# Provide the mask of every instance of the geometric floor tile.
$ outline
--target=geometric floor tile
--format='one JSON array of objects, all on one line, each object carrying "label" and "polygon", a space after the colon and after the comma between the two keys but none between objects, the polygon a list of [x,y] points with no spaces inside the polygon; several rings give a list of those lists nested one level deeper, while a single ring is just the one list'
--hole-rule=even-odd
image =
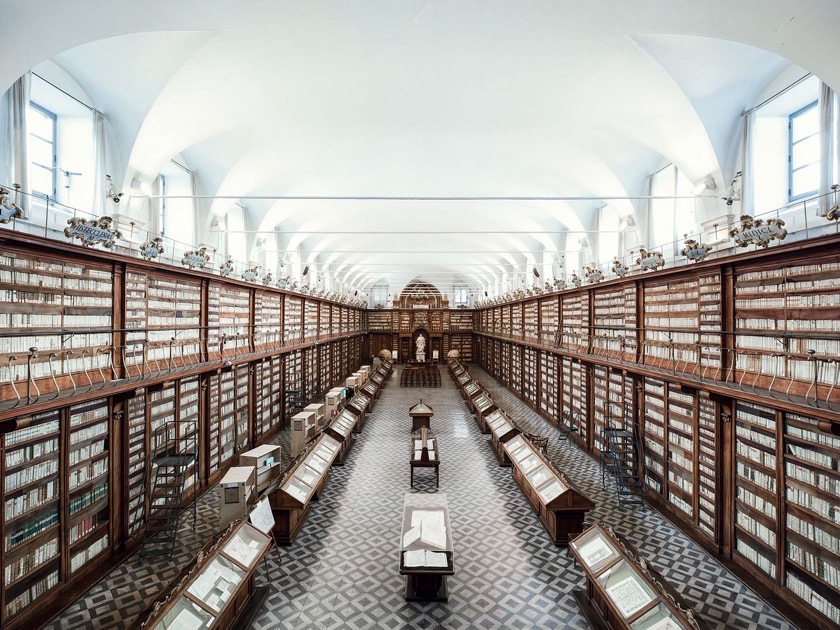
[{"label": "geometric floor tile", "polygon": [[[398,372],[389,381],[344,467],[335,468],[321,500],[314,503],[306,523],[293,544],[270,556],[267,569],[260,569],[257,583],[270,585],[270,595],[252,627],[258,630],[312,628],[446,628],[451,629],[588,628],[571,593],[585,581],[566,549],[553,545],[513,480],[509,468],[500,468],[444,367],[440,389],[400,388]],[[547,453],[597,506],[587,520],[610,524],[631,539],[640,551],[677,588],[713,628],[785,629],[794,628],[741,582],[652,509],[618,508],[613,491],[602,489],[598,465],[577,448],[551,440]],[[398,573],[399,538],[405,492],[409,492],[409,439],[411,422],[406,411],[421,398],[435,409],[431,426],[440,443],[440,492],[447,494],[455,555],[455,575],[448,579],[449,601],[440,603],[408,603],[403,598],[404,581]],[[48,627],[59,629],[125,627],[214,530],[218,497],[212,492],[201,501],[198,533],[182,536],[176,561],[141,564],[133,558],[110,573]],[[555,436],[554,429],[476,366],[469,366],[474,378],[491,391],[495,400],[527,431]],[[434,474],[422,469],[415,472],[415,492],[435,493]],[[288,450],[287,432],[279,440]]]}]

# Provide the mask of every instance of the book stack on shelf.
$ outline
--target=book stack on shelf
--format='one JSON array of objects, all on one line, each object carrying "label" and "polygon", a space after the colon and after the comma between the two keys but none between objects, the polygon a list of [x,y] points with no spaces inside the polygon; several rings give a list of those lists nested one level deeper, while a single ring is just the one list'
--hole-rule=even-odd
[{"label": "book stack on shelf", "polygon": [[553,297],[541,299],[539,303],[539,315],[540,319],[539,336],[539,343],[543,345],[552,347],[556,345],[559,324],[558,313],[558,298],[554,295]]},{"label": "book stack on shelf", "polygon": [[444,323],[444,331],[446,331],[446,326],[451,317],[451,324],[450,328],[452,332],[472,332],[474,326],[472,313],[468,311],[443,311]]},{"label": "book stack on shelf", "polygon": [[412,332],[412,315],[410,311],[399,311],[399,332],[404,333],[408,333]]},{"label": "book stack on shelf", "polygon": [[136,376],[141,371],[144,360],[147,335],[145,329],[147,325],[147,285],[149,277],[144,273],[126,271],[125,278],[125,299],[124,326],[128,330],[125,334],[125,341],[126,347],[125,354],[126,370],[129,375]]},{"label": "book stack on shelf", "polygon": [[219,394],[219,374],[211,374],[207,379],[207,391],[209,395],[207,409],[207,421],[209,438],[207,444],[210,454],[208,459],[209,463],[209,471],[211,478],[219,469],[220,437],[221,424],[219,422],[219,409],[220,403]]},{"label": "book stack on shelf", "polygon": [[785,514],[785,531],[786,544],[784,557],[785,569],[784,583],[795,595],[837,625],[840,621],[840,497],[840,438],[820,432],[816,420],[799,414],[787,413],[784,426]]},{"label": "book stack on shelf", "polygon": [[128,476],[127,480],[128,514],[128,531],[130,535],[136,535],[145,524],[146,516],[146,502],[147,498],[146,481],[149,472],[146,465],[148,444],[146,413],[146,394],[145,389],[141,389],[135,396],[128,400],[126,409],[128,429]]},{"label": "book stack on shelf", "polygon": [[283,326],[285,343],[288,345],[293,345],[301,342],[303,333],[303,326],[302,299],[297,297],[286,295],[284,299],[284,321]]},{"label": "book stack on shelf", "polygon": [[[198,377],[179,380],[178,404],[179,408],[177,431],[178,435],[177,451],[182,453],[187,452],[200,453],[201,443],[199,428],[199,384]],[[185,492],[194,486],[196,482],[197,470],[195,462],[186,470],[184,485]]]},{"label": "book stack on shelf", "polygon": [[511,343],[500,342],[499,345],[500,351],[499,355],[500,359],[498,376],[501,383],[510,387],[511,379]]},{"label": "book stack on shelf", "polygon": [[[700,338],[699,363],[696,371],[691,372],[704,379],[722,379],[722,357],[721,353],[722,341],[720,333],[722,329],[722,309],[721,278],[719,273],[704,273],[699,276],[699,321],[701,333]],[[684,367],[682,371],[689,371]]]},{"label": "book stack on shelf", "polygon": [[523,329],[525,342],[534,343],[539,343],[539,309],[537,300],[532,300],[525,303],[523,307],[523,315],[524,325]]},{"label": "book stack on shelf", "polygon": [[571,419],[572,426],[576,431],[581,444],[588,444],[589,434],[586,410],[589,406],[587,402],[587,384],[586,369],[584,365],[568,357],[560,357],[563,379],[562,383],[563,391],[563,406],[562,413]]},{"label": "book stack on shelf", "polygon": [[523,304],[520,302],[516,302],[510,305],[510,337],[519,340],[523,339],[524,330],[523,329]]},{"label": "book stack on shelf", "polygon": [[200,331],[201,291],[200,284],[163,276],[149,275],[146,289],[147,299],[147,325],[149,329],[147,339],[149,346],[147,361],[154,361],[163,364],[170,357],[170,342],[174,337],[177,350],[173,348],[171,352],[177,357],[194,357],[200,353]]},{"label": "book stack on shelf", "polygon": [[110,410],[108,399],[99,399],[69,408],[68,493],[68,516],[67,526],[70,560],[70,572],[74,573],[96,557],[108,550],[109,516],[109,476],[110,444],[109,427]]},{"label": "book stack on shelf", "polygon": [[739,401],[736,405],[735,432],[736,485],[735,518],[735,548],[743,558],[775,580],[778,574],[776,557],[778,517],[777,448],[776,430],[778,414],[772,409]]},{"label": "book stack on shelf", "polygon": [[561,347],[567,350],[585,353],[589,352],[589,294],[585,292],[564,296],[562,303],[562,324]]},{"label": "book stack on shelf", "polygon": [[386,310],[380,310],[376,311],[370,311],[368,314],[368,332],[389,332],[392,330],[391,325],[391,313]]},{"label": "book stack on shelf", "polygon": [[532,405],[536,406],[538,403],[537,391],[539,374],[538,375],[537,351],[530,347],[523,347],[523,382],[522,397]]},{"label": "book stack on shelf", "polygon": [[645,461],[644,472],[645,485],[662,495],[665,486],[665,382],[647,377],[644,381],[644,397],[643,436]]},{"label": "book stack on shelf", "polygon": [[[42,393],[55,391],[51,367],[55,368],[58,376],[85,371],[95,381],[103,378],[98,369],[102,367],[105,375],[109,374],[109,354],[96,352],[100,347],[110,347],[113,342],[111,332],[71,334],[65,337],[46,333],[64,330],[99,328],[110,329],[112,325],[112,285],[110,269],[87,264],[41,260],[35,256],[7,249],[0,253],[0,292],[4,305],[0,318],[0,331],[13,332],[28,331],[31,335],[0,338],[0,350],[9,375],[0,391],[4,400],[16,398],[8,382],[15,381],[27,382],[27,361],[10,361],[11,356],[26,356],[33,346],[40,351],[31,361],[32,376]],[[51,363],[49,357],[52,352],[57,355]]]},{"label": "book stack on shelf", "polygon": [[219,378],[219,399],[220,405],[218,419],[220,440],[219,445],[219,468],[225,466],[234,456],[236,449],[237,416],[236,412],[237,398],[237,390],[235,374],[234,370],[220,372]]},{"label": "book stack on shelf", "polygon": [[558,357],[550,352],[539,352],[539,359],[540,390],[539,405],[540,410],[550,418],[559,418],[557,397],[558,393],[557,368]]},{"label": "book stack on shelf", "polygon": [[[736,340],[736,373],[733,380],[742,381],[745,372],[749,373],[748,382],[787,393],[803,395],[809,391],[814,398],[824,400],[830,396],[835,403],[840,399],[840,388],[836,387],[834,370],[819,369],[815,366],[837,357],[840,351],[840,261],[823,258],[813,264],[793,265],[768,269],[745,270],[737,274],[735,284],[735,320],[738,333]],[[812,386],[816,375],[816,387]]]},{"label": "book stack on shelf", "polygon": [[609,426],[610,414],[610,407],[608,403],[608,371],[606,367],[595,366],[593,370],[592,384],[593,404],[592,410],[593,424],[593,449],[598,452],[605,450],[604,433],[604,429]]},{"label": "book stack on shelf", "polygon": [[309,300],[304,300],[304,342],[311,342],[316,340],[318,336],[318,328],[319,306],[317,301]]},{"label": "book stack on shelf", "polygon": [[716,481],[717,477],[716,468],[718,459],[717,454],[718,435],[717,430],[717,420],[718,414],[717,403],[701,396],[698,400],[698,491],[698,524],[701,530],[705,533],[714,541],[718,540],[716,520],[718,498]]},{"label": "book stack on shelf", "polygon": [[254,317],[254,324],[255,346],[257,350],[266,350],[270,348],[279,346],[283,342],[282,332],[282,295],[273,292],[257,291],[255,296]]},{"label": "book stack on shelf", "polygon": [[250,291],[225,285],[220,288],[219,295],[219,326],[220,336],[224,338],[224,345],[226,356],[236,351],[247,350],[250,346]]},{"label": "book stack on shelf", "polygon": [[257,439],[269,433],[282,422],[282,393],[283,389],[282,374],[282,358],[275,356],[263,360],[255,364],[255,381],[256,385],[255,408],[255,424],[254,428]]},{"label": "book stack on shelf", "polygon": [[511,358],[511,367],[509,385],[510,389],[515,393],[520,396],[522,395],[522,361],[523,347],[517,344],[508,344]]},{"label": "book stack on shelf", "polygon": [[208,329],[206,333],[206,348],[208,355],[208,359],[220,359],[221,343],[220,318],[219,320],[220,292],[221,289],[219,283],[211,282],[207,290],[207,307]]},{"label": "book stack on shelf", "polygon": [[331,379],[330,369],[332,350],[333,344],[324,344],[317,347],[318,357],[318,379],[321,386],[321,393],[324,394],[326,390],[332,382]]},{"label": "book stack on shelf", "polygon": [[658,367],[668,367],[673,370],[692,372],[698,362],[699,335],[695,332],[699,329],[700,308],[699,299],[699,283],[696,276],[673,281],[646,284],[644,292],[644,360],[646,364]]},{"label": "book stack on shelf", "polygon": [[150,392],[148,405],[149,409],[149,422],[150,446],[152,458],[166,449],[167,444],[175,440],[174,428],[175,414],[175,388],[170,386],[163,389],[157,389]]},{"label": "book stack on shelf", "polygon": [[636,298],[635,285],[616,285],[595,291],[593,300],[594,316],[594,330],[592,344],[592,353],[605,357],[620,360],[634,360],[636,344]]},{"label": "book stack on shelf", "polygon": [[331,338],[333,334],[331,318],[331,304],[327,302],[321,302],[319,308],[319,323],[318,334],[320,339],[325,340]]},{"label": "book stack on shelf", "polygon": [[682,392],[678,385],[668,384],[667,442],[668,452],[667,459],[668,501],[695,523],[694,505],[695,485],[695,445],[697,441],[695,432],[696,395]]},{"label": "book stack on shelf", "polygon": [[56,410],[33,415],[28,426],[6,434],[4,438],[4,463],[5,469],[3,490],[4,508],[4,620],[9,620],[60,582],[61,532],[67,521],[62,515],[61,502],[61,460],[60,437],[62,433],[60,412]]},{"label": "book stack on shelf", "polygon": [[346,334],[346,327],[344,313],[341,306],[333,303],[331,306],[331,323],[334,333],[338,335]]},{"label": "book stack on shelf", "polygon": [[304,350],[304,382],[308,384],[308,394],[307,399],[314,397],[321,397],[322,394],[317,362],[317,348],[312,347]]},{"label": "book stack on shelf", "polygon": [[285,369],[284,378],[285,394],[284,398],[285,402],[284,418],[289,419],[295,411],[295,406],[298,401],[303,407],[303,400],[298,400],[298,395],[303,392],[304,385],[302,376],[303,368],[303,355],[302,351],[298,350],[285,355]]},{"label": "book stack on shelf", "polygon": [[497,333],[505,337],[511,337],[512,335],[513,324],[511,314],[511,308],[509,305],[505,305],[499,308],[499,318],[497,324]]}]

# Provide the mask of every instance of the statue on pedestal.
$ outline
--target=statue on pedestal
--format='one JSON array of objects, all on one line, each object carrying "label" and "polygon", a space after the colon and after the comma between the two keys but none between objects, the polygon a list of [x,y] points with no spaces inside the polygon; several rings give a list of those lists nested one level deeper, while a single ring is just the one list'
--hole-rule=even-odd
[{"label": "statue on pedestal", "polygon": [[421,333],[416,340],[416,360],[419,362],[425,362],[425,355],[426,339]]}]

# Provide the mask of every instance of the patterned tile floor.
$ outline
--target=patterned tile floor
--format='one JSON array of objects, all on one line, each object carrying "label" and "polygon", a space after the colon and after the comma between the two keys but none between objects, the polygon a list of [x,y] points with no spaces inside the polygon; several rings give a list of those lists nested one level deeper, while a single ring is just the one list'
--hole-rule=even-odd
[{"label": "patterned tile floor", "polygon": [[[322,499],[313,505],[309,518],[294,544],[271,556],[267,573],[261,572],[258,581],[271,584],[269,598],[252,626],[261,630],[285,628],[587,628],[570,593],[584,582],[567,551],[552,544],[506,469],[499,466],[445,370],[440,389],[401,389],[394,375],[344,467],[335,469]],[[601,488],[598,464],[577,449],[551,441],[548,454],[599,505],[589,518],[611,524],[634,540],[642,553],[678,588],[714,628],[777,629],[793,627],[656,512],[617,507],[613,492]],[[431,425],[439,439],[442,464],[439,492],[447,493],[455,554],[455,575],[449,579],[450,599],[445,603],[406,603],[402,596],[404,583],[397,570],[403,499],[409,489],[408,440],[410,425],[406,410],[421,397],[436,410]],[[181,544],[177,560],[143,565],[135,558],[114,570],[50,626],[54,628],[123,628],[189,556],[211,535],[217,497],[211,492],[201,503],[199,534]],[[521,425],[534,432],[555,436],[551,427],[477,367],[470,370]],[[435,492],[433,472],[416,471],[414,492]]]}]

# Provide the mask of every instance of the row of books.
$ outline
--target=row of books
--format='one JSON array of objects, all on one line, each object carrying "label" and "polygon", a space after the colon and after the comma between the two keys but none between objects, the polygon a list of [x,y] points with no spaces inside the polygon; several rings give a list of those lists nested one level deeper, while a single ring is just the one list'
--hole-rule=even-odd
[{"label": "row of books", "polygon": [[59,583],[59,571],[55,570],[24,591],[14,599],[6,603],[5,611],[7,620],[20,612]]},{"label": "row of books", "polygon": [[4,571],[4,583],[7,588],[12,584],[30,573],[47,562],[58,556],[59,552],[59,541],[57,536],[45,542],[30,552],[6,564]]},{"label": "row of books", "polygon": [[70,572],[74,573],[88,562],[108,549],[108,535],[106,534],[87,547],[83,550],[72,555],[70,561]]},{"label": "row of books", "polygon": [[29,489],[22,493],[12,497],[6,497],[4,505],[4,513],[6,521],[19,517],[31,511],[33,511],[54,500],[58,497],[58,480],[54,478],[44,483]]}]

